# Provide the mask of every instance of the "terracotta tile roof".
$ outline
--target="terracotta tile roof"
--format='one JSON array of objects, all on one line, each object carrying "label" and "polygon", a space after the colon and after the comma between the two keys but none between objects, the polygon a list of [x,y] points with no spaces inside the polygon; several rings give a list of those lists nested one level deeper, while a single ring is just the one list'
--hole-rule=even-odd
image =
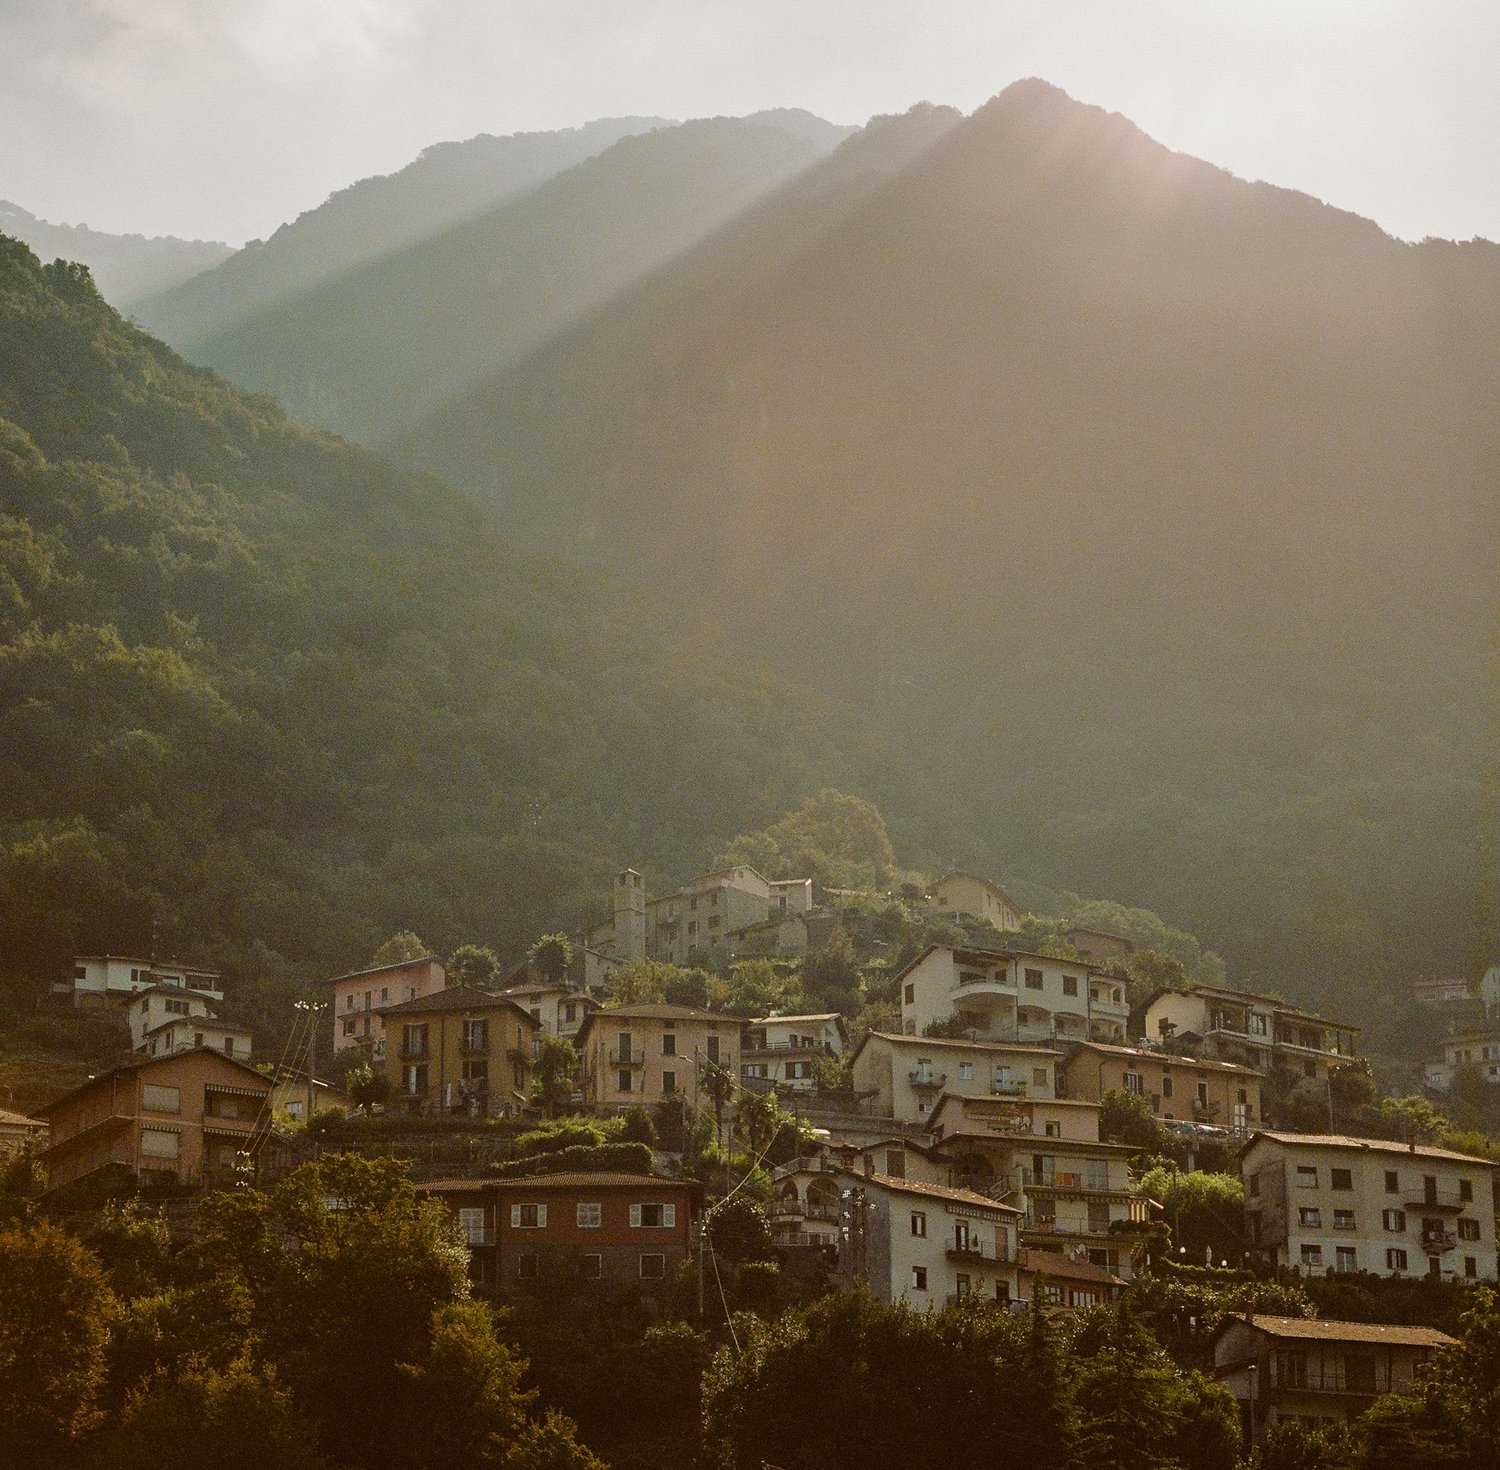
[{"label": "terracotta tile roof", "polygon": [[767,1016],[754,1019],[750,1024],[761,1025],[800,1022],[833,1021],[843,1021],[842,1014],[835,1012],[799,1015],[779,1015]]},{"label": "terracotta tile roof", "polygon": [[737,1026],[743,1023],[743,1018],[697,1007],[657,1003],[639,1003],[604,1007],[594,1014],[600,1020],[616,1016],[633,1019],[688,1020],[713,1021]]},{"label": "terracotta tile roof", "polygon": [[1442,1347],[1456,1344],[1454,1338],[1434,1328],[1380,1323],[1361,1323],[1336,1320],[1234,1313],[1225,1318],[1225,1323],[1238,1320],[1275,1338],[1366,1343],[1382,1343],[1422,1347]]},{"label": "terracotta tile roof", "polygon": [[441,963],[440,957],[433,953],[428,953],[416,958],[368,968],[331,977],[322,983],[334,984],[344,980],[368,977],[403,969],[436,961]]},{"label": "terracotta tile roof", "polygon": [[844,1171],[850,1177],[899,1193],[989,1209],[1014,1215],[1022,1214],[1021,1210],[970,1190],[937,1185],[878,1173],[865,1175]]},{"label": "terracotta tile roof", "polygon": [[1086,1260],[1073,1259],[1062,1252],[1046,1251],[1022,1247],[1017,1253],[1017,1261],[1020,1271],[1062,1279],[1085,1281],[1123,1287],[1128,1283],[1106,1269]]},{"label": "terracotta tile roof", "polygon": [[87,1081],[48,1103],[38,1110],[38,1116],[45,1119],[63,1104],[116,1075],[153,1067],[166,1066],[185,1057],[202,1053],[213,1057],[223,1064],[233,1067],[255,1080],[268,1095],[273,1085],[272,1079],[247,1063],[229,1057],[220,1049],[205,1046],[182,1049],[163,1056],[134,1055],[109,1068],[91,1076]]},{"label": "terracotta tile roof", "polygon": [[502,994],[459,985],[391,1005],[374,1008],[376,1013],[384,1016],[439,1011],[514,1009],[521,1013],[529,1023],[535,1024],[527,1011]]},{"label": "terracotta tile roof", "polygon": [[43,1128],[47,1126],[44,1120],[32,1117],[0,1108],[0,1125],[21,1126],[32,1128]]},{"label": "terracotta tile roof", "polygon": [[1421,1144],[1412,1145],[1391,1140],[1363,1138],[1345,1135],[1303,1134],[1266,1130],[1256,1132],[1240,1151],[1242,1156],[1262,1137],[1286,1145],[1302,1145],[1340,1148],[1445,1160],[1489,1167],[1500,1167],[1495,1160]]},{"label": "terracotta tile roof", "polygon": [[1080,1040],[1072,1044],[1078,1051],[1086,1050],[1164,1064],[1178,1064],[1184,1066],[1259,1077],[1264,1075],[1256,1069],[1242,1065],[1213,1059],[1181,1055],[1152,1048],[1143,1048],[1120,1046],[1104,1043]]}]

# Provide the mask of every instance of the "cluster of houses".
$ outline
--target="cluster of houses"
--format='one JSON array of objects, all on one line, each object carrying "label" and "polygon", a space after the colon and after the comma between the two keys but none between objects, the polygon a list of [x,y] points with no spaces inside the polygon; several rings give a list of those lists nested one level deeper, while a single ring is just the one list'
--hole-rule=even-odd
[{"label": "cluster of houses", "polygon": [[[784,1262],[836,1284],[927,1310],[964,1299],[1069,1312],[1116,1299],[1140,1267],[1154,1209],[1130,1178],[1130,1148],[1100,1136],[1105,1094],[1131,1094],[1182,1138],[1235,1146],[1245,1187],[1245,1234],[1261,1264],[1295,1271],[1496,1279],[1496,1164],[1436,1147],[1277,1130],[1264,1115],[1269,1083],[1331,1098],[1330,1073],[1357,1058],[1358,1030],[1273,998],[1211,985],[1157,995],[1134,1010],[1113,962],[1129,952],[1125,941],[1079,929],[1069,960],[1006,948],[932,944],[895,976],[900,1019],[854,1039],[839,1013],[742,1017],[688,1005],[601,1003],[595,989],[613,967],[642,959],[798,951],[824,942],[810,881],[770,882],[743,864],[648,900],[639,873],[617,875],[612,921],[587,935],[579,975],[551,978],[524,964],[494,991],[451,981],[435,954],[339,975],[328,981],[327,1017],[334,1054],[354,1048],[388,1079],[390,1108],[424,1114],[519,1115],[530,1107],[545,1038],[568,1038],[578,1057],[573,1104],[596,1113],[711,1101],[707,1079],[728,1077],[744,1093],[773,1092],[808,1123],[813,1145],[774,1173],[770,1223]],[[71,989],[77,1006],[116,1008],[129,1023],[132,1054],[28,1119],[0,1113],[0,1151],[43,1133],[52,1190],[113,1166],[141,1179],[215,1179],[257,1164],[274,1141],[274,1122],[340,1099],[309,1074],[252,1067],[249,1033],[218,1020],[219,976],[194,966],[103,956],[79,959]],[[702,1188],[690,1179],[596,1172],[422,1182],[449,1209],[468,1243],[478,1288],[497,1299],[578,1282],[660,1295],[702,1270]],[[1240,1399],[1251,1439],[1278,1417],[1343,1418],[1374,1394],[1408,1385],[1417,1362],[1447,1339],[1431,1331],[1254,1316],[1229,1318],[1214,1341],[1215,1363]],[[935,887],[934,910],[985,918],[1003,936],[1022,916],[996,885],[958,873]]]}]

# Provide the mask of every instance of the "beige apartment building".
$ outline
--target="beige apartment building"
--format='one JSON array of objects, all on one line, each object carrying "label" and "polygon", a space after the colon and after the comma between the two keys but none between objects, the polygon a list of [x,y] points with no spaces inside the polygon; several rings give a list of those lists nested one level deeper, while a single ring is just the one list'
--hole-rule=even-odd
[{"label": "beige apartment building", "polygon": [[932,1023],[956,1020],[981,1040],[1043,1044],[1084,1040],[1125,1041],[1129,1008],[1124,981],[1082,961],[1071,961],[1009,951],[934,945],[898,974],[903,1032],[921,1036]]},{"label": "beige apartment building", "polygon": [[1143,1015],[1144,1035],[1152,1044],[1165,1041],[1218,1059],[1242,1062],[1266,1074],[1278,1068],[1301,1080],[1325,1082],[1331,1070],[1357,1058],[1359,1027],[1328,1020],[1281,1001],[1251,993],[1200,985],[1189,993],[1165,992],[1148,1003]]},{"label": "beige apartment building", "polygon": [[934,884],[929,895],[933,905],[943,915],[961,914],[987,922],[1000,931],[1013,931],[1018,929],[1024,916],[1022,909],[993,882],[967,873],[955,873],[946,876]]},{"label": "beige apartment building", "polygon": [[209,1003],[223,1002],[220,972],[180,961],[115,955],[88,955],[75,958],[72,982],[53,986],[54,992],[71,993],[75,1007],[99,1009],[127,1005],[133,997],[153,987],[166,986],[180,993],[197,995]]},{"label": "beige apartment building", "polygon": [[442,990],[446,983],[446,969],[437,955],[429,954],[420,958],[348,973],[325,982],[331,987],[333,1053],[355,1046],[368,1048],[372,1061],[382,1061],[386,1053],[381,1009]]},{"label": "beige apartment building", "polygon": [[850,1060],[855,1092],[869,1096],[869,1108],[877,1115],[911,1123],[925,1123],[945,1093],[974,1097],[1005,1096],[1055,1096],[1055,1069],[1060,1059],[1059,1049],[1016,1042],[951,1040],[872,1031],[863,1038]]},{"label": "beige apartment building", "polygon": [[684,1094],[694,1102],[707,1101],[698,1083],[701,1064],[711,1063],[725,1070],[736,1082],[741,1075],[740,1019],[700,1008],[658,1004],[636,1004],[590,1011],[577,1037],[584,1100],[588,1106],[621,1109],[636,1105],[650,1106],[676,1094]]},{"label": "beige apartment building", "polygon": [[1207,1058],[1181,1056],[1154,1049],[1125,1047],[1091,1042],[1072,1045],[1059,1067],[1059,1093],[1070,1098],[1098,1102],[1106,1091],[1119,1091],[1145,1098],[1156,1116],[1168,1121],[1183,1120],[1246,1133],[1261,1122],[1261,1074],[1251,1068]]},{"label": "beige apartment building", "polygon": [[465,986],[454,986],[381,1009],[386,1041],[385,1068],[390,1084],[390,1106],[420,1113],[467,1113],[479,1116],[503,1116],[529,1104],[534,1054],[541,1027],[528,1012],[504,996]]},{"label": "beige apartment building", "polygon": [[600,1002],[585,991],[562,983],[541,979],[528,979],[506,986],[500,993],[526,1010],[548,1035],[572,1039],[576,1037],[589,1013],[600,1008]]},{"label": "beige apartment building", "polygon": [[741,1072],[743,1085],[751,1090],[762,1091],[782,1087],[809,1092],[817,1087],[817,1067],[820,1059],[841,1057],[849,1046],[848,1025],[839,1012],[790,1016],[766,1016],[745,1025],[741,1042]]},{"label": "beige apartment building", "polygon": [[1302,1135],[1265,1131],[1256,1133],[1239,1154],[1252,1247],[1267,1264],[1314,1272],[1367,1273],[1492,1282],[1496,1277],[1495,1180],[1497,1165],[1489,1160],[1430,1146],[1326,1135]]}]

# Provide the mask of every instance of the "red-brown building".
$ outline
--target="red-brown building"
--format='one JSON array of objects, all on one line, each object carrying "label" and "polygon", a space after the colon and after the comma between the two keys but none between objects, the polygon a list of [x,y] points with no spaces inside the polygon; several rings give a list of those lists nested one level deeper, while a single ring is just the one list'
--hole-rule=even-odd
[{"label": "red-brown building", "polygon": [[136,1057],[97,1076],[39,1111],[51,1128],[44,1156],[51,1190],[112,1166],[129,1171],[139,1182],[185,1182],[227,1177],[243,1157],[254,1165],[270,1142],[268,1104],[273,1081],[250,1067],[207,1047],[156,1057]]},{"label": "red-brown building", "polygon": [[611,1172],[579,1172],[496,1180],[438,1180],[417,1185],[420,1193],[442,1200],[466,1236],[471,1252],[471,1274],[486,1296],[505,1298],[569,1285],[616,1294],[659,1295],[669,1287],[682,1264],[694,1257],[703,1190],[699,1182]]}]

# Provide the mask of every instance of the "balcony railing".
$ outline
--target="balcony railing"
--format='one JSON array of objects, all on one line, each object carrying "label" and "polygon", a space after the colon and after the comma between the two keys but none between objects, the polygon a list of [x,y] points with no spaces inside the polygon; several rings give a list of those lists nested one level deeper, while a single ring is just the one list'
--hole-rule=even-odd
[{"label": "balcony railing", "polygon": [[830,1056],[834,1054],[831,1044],[822,1041],[810,1040],[806,1042],[777,1042],[762,1044],[752,1043],[741,1047],[741,1059],[768,1053],[808,1053]]},{"label": "balcony railing", "polygon": [[946,1085],[947,1079],[946,1074],[941,1074],[919,1071],[913,1071],[908,1074],[910,1085],[915,1088],[934,1089],[941,1089]]},{"label": "balcony railing", "polygon": [[1003,1264],[1009,1262],[1009,1253],[1004,1249],[986,1249],[980,1244],[976,1242],[965,1245],[952,1244],[947,1247],[945,1254],[948,1259],[958,1263]]},{"label": "balcony railing", "polygon": [[625,1051],[612,1047],[609,1052],[609,1061],[611,1066],[618,1067],[639,1067],[644,1066],[645,1060],[644,1054],[633,1050]]},{"label": "balcony railing", "polygon": [[[1288,1392],[1324,1392],[1374,1396],[1386,1390],[1377,1387],[1376,1373],[1350,1375],[1341,1368],[1331,1367],[1324,1369],[1309,1365],[1305,1370],[1278,1368],[1275,1377],[1275,1388]],[[1399,1382],[1393,1386],[1399,1390]]]},{"label": "balcony railing", "polygon": [[1420,1197],[1411,1196],[1405,1199],[1404,1204],[1407,1210],[1417,1213],[1425,1211],[1437,1213],[1461,1213],[1467,1208],[1472,1207],[1474,1201],[1461,1198],[1457,1190],[1424,1192]]},{"label": "balcony railing", "polygon": [[1422,1235],[1423,1250],[1445,1252],[1456,1248],[1458,1241],[1455,1232],[1444,1230],[1423,1230]]}]

